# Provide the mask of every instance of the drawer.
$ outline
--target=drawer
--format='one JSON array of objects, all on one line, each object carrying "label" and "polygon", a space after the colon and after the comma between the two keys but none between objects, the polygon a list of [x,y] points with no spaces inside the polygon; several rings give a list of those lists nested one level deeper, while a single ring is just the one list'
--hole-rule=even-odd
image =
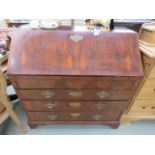
[{"label": "drawer", "polygon": [[63,111],[61,112],[70,111],[105,111],[110,111],[112,110],[121,111],[127,108],[128,106],[128,101],[43,101],[23,100],[22,103],[22,105],[26,111]]},{"label": "drawer", "polygon": [[107,120],[108,121],[112,121],[110,120],[114,121],[119,119],[121,113],[118,111],[110,111],[106,112],[98,112],[88,113],[72,112],[61,113],[59,112],[27,112],[27,115],[30,121],[100,121],[104,120],[103,121]]},{"label": "drawer", "polygon": [[24,99],[43,100],[79,100],[127,100],[131,98],[133,96],[134,92],[130,90],[94,90],[17,90],[18,96],[19,94],[20,99]]},{"label": "drawer", "polygon": [[137,99],[150,98],[154,98],[155,100],[155,79],[149,79],[145,81],[143,86],[140,91],[137,97]]},{"label": "drawer", "polygon": [[155,115],[155,100],[135,100],[132,107],[131,106],[130,112],[134,112],[138,113],[136,112],[145,113],[143,114],[148,113],[152,113],[150,114],[154,113]]},{"label": "drawer", "polygon": [[137,85],[140,80],[138,78],[132,77],[129,78],[125,77],[73,77],[67,76],[69,77],[49,76],[17,76],[15,80],[17,84],[16,83],[16,87],[24,89],[66,89],[110,89],[134,89]]}]

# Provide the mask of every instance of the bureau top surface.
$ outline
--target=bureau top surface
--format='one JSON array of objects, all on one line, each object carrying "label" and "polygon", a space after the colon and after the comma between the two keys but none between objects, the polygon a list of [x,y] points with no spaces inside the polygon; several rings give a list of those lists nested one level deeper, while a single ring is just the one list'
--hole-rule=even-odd
[{"label": "bureau top surface", "polygon": [[143,74],[142,66],[141,61],[140,52],[138,48],[138,43],[137,34],[129,31],[125,31],[115,30],[111,32],[101,32],[98,34],[91,31],[83,30],[84,31],[79,30],[67,29],[66,30],[62,29],[63,30],[55,30],[51,31],[47,30],[15,30],[11,36],[11,47],[8,66],[8,74],[19,75],[77,75],[91,76],[89,75],[98,76],[142,76]]}]

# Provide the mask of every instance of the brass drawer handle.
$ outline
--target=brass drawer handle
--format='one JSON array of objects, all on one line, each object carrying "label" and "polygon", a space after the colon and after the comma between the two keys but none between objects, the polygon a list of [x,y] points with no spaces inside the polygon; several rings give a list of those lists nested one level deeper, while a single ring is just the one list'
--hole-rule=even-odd
[{"label": "brass drawer handle", "polygon": [[107,91],[101,91],[96,94],[101,98],[101,99],[106,97],[110,95],[109,94]]},{"label": "brass drawer handle", "polygon": [[49,103],[44,105],[47,109],[52,109],[56,107],[56,104],[52,104],[50,101]]},{"label": "brass drawer handle", "polygon": [[77,102],[72,102],[74,103],[69,103],[70,106],[75,107],[80,107],[81,105],[81,103]]},{"label": "brass drawer handle", "polygon": [[44,97],[48,98],[52,97],[54,94],[54,92],[48,91],[44,91],[41,93]]},{"label": "brass drawer handle", "polygon": [[58,117],[58,115],[48,115],[48,119],[51,120],[56,120]]},{"label": "brass drawer handle", "polygon": [[105,104],[101,103],[99,103],[95,105],[96,109],[103,109],[105,106]]},{"label": "brass drawer handle", "polygon": [[76,91],[72,91],[74,92],[70,92],[69,95],[73,97],[78,97],[82,96],[82,92]]},{"label": "brass drawer handle", "polygon": [[75,117],[79,117],[80,115],[80,113],[70,113],[70,116]]},{"label": "brass drawer handle", "polygon": [[99,114],[97,115],[93,115],[93,118],[96,120],[102,120],[103,119],[103,115]]},{"label": "brass drawer handle", "polygon": [[83,38],[83,36],[81,35],[75,34],[70,36],[70,40],[75,41],[73,42],[78,42],[82,40]]}]

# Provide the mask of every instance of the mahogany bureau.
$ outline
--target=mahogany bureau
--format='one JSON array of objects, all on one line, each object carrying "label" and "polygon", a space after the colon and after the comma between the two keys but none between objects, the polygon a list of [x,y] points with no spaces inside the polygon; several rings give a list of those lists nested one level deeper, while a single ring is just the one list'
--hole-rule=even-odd
[{"label": "mahogany bureau", "polygon": [[121,114],[127,109],[132,98],[140,82],[143,75],[140,53],[138,47],[137,33],[127,30],[115,29],[111,32],[105,32],[95,33],[82,27],[80,29],[75,27],[74,29],[64,29],[64,28],[51,31],[47,30],[19,30],[13,33],[11,37],[11,48],[8,67],[8,74],[15,88],[22,105],[26,112],[29,122],[30,127],[35,127],[38,125],[59,123],[58,124],[66,123],[64,124],[101,124],[110,125],[114,128],[118,127]]}]

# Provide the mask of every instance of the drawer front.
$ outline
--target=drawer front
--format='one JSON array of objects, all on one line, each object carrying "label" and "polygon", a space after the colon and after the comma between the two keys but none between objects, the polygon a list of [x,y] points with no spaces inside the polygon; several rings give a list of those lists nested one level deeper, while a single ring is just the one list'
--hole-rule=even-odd
[{"label": "drawer front", "polygon": [[108,112],[100,112],[88,113],[72,112],[61,113],[59,112],[27,112],[28,117],[30,121],[103,121],[101,120],[106,121],[104,120],[110,121],[114,121],[119,119],[121,113],[118,111],[112,111]]},{"label": "drawer front", "polygon": [[140,91],[137,97],[137,99],[150,98],[154,98],[155,100],[155,79],[150,79],[145,81],[143,86]]},{"label": "drawer front", "polygon": [[25,100],[23,99],[44,100],[80,100],[126,100],[130,99],[133,95],[133,91],[129,90],[121,90],[117,91],[113,90],[17,90],[18,95],[20,95],[19,98]]},{"label": "drawer front", "polygon": [[22,105],[26,111],[60,111],[64,112],[69,111],[103,111],[112,111],[110,110],[122,111],[128,107],[128,102],[126,101],[41,101],[23,100],[22,103]]},{"label": "drawer front", "polygon": [[64,77],[60,77],[40,76],[30,77],[22,76],[18,76],[20,77],[16,77],[17,87],[24,89],[41,89],[39,88],[46,89],[87,89],[128,89],[134,89],[137,85],[139,81],[139,80],[136,79],[131,77],[132,78],[126,78],[124,77],[116,78],[108,77],[110,78],[104,77]]},{"label": "drawer front", "polygon": [[150,114],[154,113],[155,115],[155,100],[135,100],[132,107],[131,106],[130,112],[134,112],[147,113],[152,113]]}]

